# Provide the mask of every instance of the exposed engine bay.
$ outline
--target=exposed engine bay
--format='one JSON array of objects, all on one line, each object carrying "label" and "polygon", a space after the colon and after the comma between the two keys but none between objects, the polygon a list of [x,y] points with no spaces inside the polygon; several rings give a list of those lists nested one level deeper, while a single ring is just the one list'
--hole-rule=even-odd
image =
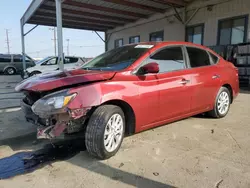
[{"label": "exposed engine bay", "polygon": [[90,108],[86,108],[76,109],[72,110],[65,108],[58,110],[54,113],[52,113],[47,109],[42,109],[38,103],[36,108],[34,108],[36,102],[41,101],[39,100],[47,97],[52,94],[49,92],[44,92],[24,91],[25,97],[21,102],[21,105],[25,115],[27,121],[37,125],[37,139],[46,139],[63,138],[68,135],[82,131],[83,131],[86,126],[87,121],[89,117]]}]

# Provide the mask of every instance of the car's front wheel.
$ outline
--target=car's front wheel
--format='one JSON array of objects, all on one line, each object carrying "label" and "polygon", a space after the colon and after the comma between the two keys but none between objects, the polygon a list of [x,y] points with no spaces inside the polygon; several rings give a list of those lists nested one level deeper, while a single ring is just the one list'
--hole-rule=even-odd
[{"label": "car's front wheel", "polygon": [[229,111],[231,102],[231,95],[229,89],[225,87],[221,87],[216,97],[215,103],[214,105],[214,109],[212,111],[208,112],[209,115],[215,118],[221,118],[226,116]]},{"label": "car's front wheel", "polygon": [[125,119],[124,114],[121,108],[117,106],[113,105],[102,105],[95,110],[91,116],[86,129],[85,138],[85,142],[87,150],[90,154],[100,159],[106,159],[111,157],[116,154],[120,147],[122,143],[124,137],[125,125]]}]

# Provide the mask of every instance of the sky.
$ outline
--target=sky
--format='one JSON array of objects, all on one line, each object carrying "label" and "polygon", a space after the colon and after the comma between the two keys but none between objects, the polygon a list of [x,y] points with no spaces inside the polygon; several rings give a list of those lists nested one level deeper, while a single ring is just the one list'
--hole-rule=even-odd
[{"label": "sky", "polygon": [[[1,11],[0,12],[0,53],[6,53],[8,52],[6,40],[6,28],[9,32],[10,49],[10,53],[14,53],[21,54],[21,47],[20,20],[24,13],[28,7],[32,0],[0,0]],[[93,57],[103,53],[105,48],[104,43],[94,32],[90,31],[71,29],[63,29],[63,33],[64,41],[63,39],[64,52],[67,56],[67,39],[69,39],[69,55],[79,56],[84,57]],[[25,41],[26,53],[33,58],[43,58],[49,56],[54,55],[54,43],[52,39],[54,35],[51,29],[53,27],[42,26],[38,26],[38,27],[27,35],[26,34]],[[25,32],[26,32],[35,25],[27,24],[25,26]],[[100,32],[100,36],[104,37],[104,33]]]}]

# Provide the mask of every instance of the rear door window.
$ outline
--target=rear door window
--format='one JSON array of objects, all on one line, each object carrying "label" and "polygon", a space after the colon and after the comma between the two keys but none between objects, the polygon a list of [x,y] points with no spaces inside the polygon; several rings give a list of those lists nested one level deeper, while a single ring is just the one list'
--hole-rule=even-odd
[{"label": "rear door window", "polygon": [[206,66],[211,65],[210,59],[208,54],[207,51],[197,48],[193,47],[186,47],[187,49],[188,54],[190,62],[190,66],[193,68]]},{"label": "rear door window", "polygon": [[212,62],[212,64],[217,64],[219,59],[217,56],[209,52],[208,52],[210,55]]},{"label": "rear door window", "polygon": [[22,62],[22,56],[20,55],[14,55],[13,60],[13,62]]},{"label": "rear door window", "polygon": [[74,57],[65,57],[65,64],[69,64],[78,62],[78,58]]},{"label": "rear door window", "polygon": [[[13,62],[22,62],[23,58],[23,56],[21,55],[14,55],[13,58]],[[30,60],[29,58],[25,56],[25,61],[27,62],[31,62],[31,58]]]}]

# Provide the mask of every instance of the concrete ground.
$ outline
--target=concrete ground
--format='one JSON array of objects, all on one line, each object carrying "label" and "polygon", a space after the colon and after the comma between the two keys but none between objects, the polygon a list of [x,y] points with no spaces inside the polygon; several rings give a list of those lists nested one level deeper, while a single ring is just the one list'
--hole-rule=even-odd
[{"label": "concrete ground", "polygon": [[35,127],[30,124],[26,122],[20,107],[20,101],[23,96],[22,94],[15,91],[14,89],[17,84],[22,80],[20,76],[20,75],[9,76],[5,75],[0,75],[0,142],[7,139],[20,137],[21,136],[30,135],[28,134],[34,133],[35,129]]},{"label": "concrete ground", "polygon": [[[10,188],[15,187],[26,188],[30,188],[34,187],[39,188],[88,188],[92,187],[97,188],[107,187],[112,188],[121,187],[119,188],[138,187],[145,188],[164,187],[168,187],[227,188],[250,188],[250,151],[249,147],[250,139],[250,92],[246,91],[242,91],[232,106],[229,115],[222,119],[211,119],[200,116],[193,117],[164,126],[150,130],[125,138],[121,148],[117,155],[107,160],[101,161],[93,158],[85,151],[66,161],[59,161],[43,167],[31,173],[18,176],[10,179],[0,180],[0,188]],[[0,158],[8,156],[20,151],[38,149],[42,144],[31,145],[34,136],[29,136],[18,139],[7,140],[4,145],[0,146]],[[20,122],[23,125],[28,123]]]}]

